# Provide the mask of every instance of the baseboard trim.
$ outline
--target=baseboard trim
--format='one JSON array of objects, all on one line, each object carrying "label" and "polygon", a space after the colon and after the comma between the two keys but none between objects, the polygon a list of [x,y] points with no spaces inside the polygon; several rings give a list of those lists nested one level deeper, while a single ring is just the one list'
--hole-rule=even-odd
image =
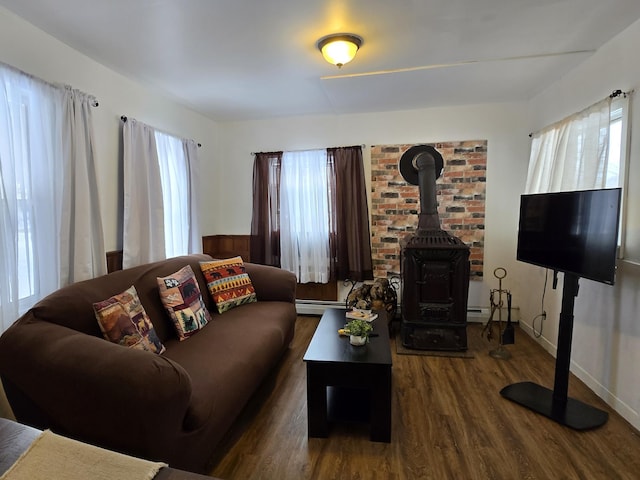
[{"label": "baseboard trim", "polygon": [[297,299],[296,302],[296,310],[299,315],[322,315],[324,311],[328,308],[345,308],[345,302],[341,301],[312,300],[311,300]]},{"label": "baseboard trim", "polygon": [[[312,300],[298,299],[296,302],[296,310],[299,315],[321,315],[328,308],[345,308],[345,303],[342,301],[332,301]],[[471,323],[484,323],[488,320],[491,310],[487,307],[469,307],[467,311],[467,321]],[[512,311],[512,321],[517,324],[519,320],[519,309],[515,308]],[[502,316],[503,322],[506,322],[507,317],[506,308]],[[497,313],[494,317],[494,321],[498,320]],[[400,315],[400,306],[397,311]]]}]

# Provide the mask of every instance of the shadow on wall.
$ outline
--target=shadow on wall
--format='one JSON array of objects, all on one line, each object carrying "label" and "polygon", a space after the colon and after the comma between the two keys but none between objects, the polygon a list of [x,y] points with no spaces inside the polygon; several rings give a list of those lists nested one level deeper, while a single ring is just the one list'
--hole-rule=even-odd
[{"label": "shadow on wall", "polygon": [[580,290],[576,304],[576,322],[591,326],[602,327],[626,336],[640,337],[640,322],[638,321],[640,309],[640,298],[637,294],[640,289],[640,266],[629,262],[619,261],[616,276],[616,282],[614,286],[605,285],[587,280],[580,279]]}]

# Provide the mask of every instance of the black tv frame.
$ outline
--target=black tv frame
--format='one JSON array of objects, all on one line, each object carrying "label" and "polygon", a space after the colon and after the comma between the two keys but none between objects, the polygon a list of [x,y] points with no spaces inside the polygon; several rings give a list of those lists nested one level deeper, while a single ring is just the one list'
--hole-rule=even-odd
[{"label": "black tv frame", "polygon": [[596,189],[530,194],[521,195],[517,256],[518,260],[562,272],[574,273],[579,277],[613,285],[615,276],[621,197],[621,188]]}]

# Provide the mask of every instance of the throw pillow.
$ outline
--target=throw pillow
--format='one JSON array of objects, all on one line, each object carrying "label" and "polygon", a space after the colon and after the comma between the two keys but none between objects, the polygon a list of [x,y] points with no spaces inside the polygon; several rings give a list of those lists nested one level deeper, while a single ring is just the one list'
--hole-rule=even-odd
[{"label": "throw pillow", "polygon": [[158,337],[153,326],[140,301],[135,286],[131,287],[125,291],[106,300],[92,304],[95,314],[104,337],[109,341],[133,348],[145,350],[160,354],[165,352],[165,348]]},{"label": "throw pillow", "polygon": [[184,340],[195,333],[211,320],[210,315],[204,304],[199,287],[192,268],[188,265],[171,275],[157,278],[162,303],[170,316],[174,325],[180,341]]},{"label": "throw pillow", "polygon": [[246,272],[241,256],[230,258],[230,259],[199,262],[205,277],[209,291],[215,303],[219,313],[223,313],[237,306],[248,303],[257,301],[257,297],[250,278]]}]

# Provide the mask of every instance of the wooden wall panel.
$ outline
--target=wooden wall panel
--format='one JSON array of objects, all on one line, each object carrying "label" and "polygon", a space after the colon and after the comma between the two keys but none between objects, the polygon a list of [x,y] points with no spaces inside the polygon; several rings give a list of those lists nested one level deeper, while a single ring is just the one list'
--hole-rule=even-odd
[{"label": "wooden wall panel", "polygon": [[123,250],[118,250],[116,251],[111,251],[106,253],[107,271],[109,274],[115,271],[122,270],[123,260]]},{"label": "wooden wall panel", "polygon": [[333,281],[326,284],[313,283],[297,284],[296,297],[298,299],[313,300],[318,300],[337,301],[337,282]]},{"label": "wooden wall panel", "polygon": [[[237,256],[241,256],[245,262],[251,262],[250,249],[250,235],[210,235],[202,237],[203,252],[213,257],[222,259]],[[337,300],[337,282],[331,282],[327,284],[310,283],[297,285],[297,298],[309,300],[324,300],[333,301]],[[106,256],[107,260],[107,269],[109,273],[122,269],[122,250],[107,252]]]},{"label": "wooden wall panel", "polygon": [[203,252],[215,258],[223,259],[237,256],[241,256],[244,261],[250,262],[250,235],[210,235],[202,237]]}]

